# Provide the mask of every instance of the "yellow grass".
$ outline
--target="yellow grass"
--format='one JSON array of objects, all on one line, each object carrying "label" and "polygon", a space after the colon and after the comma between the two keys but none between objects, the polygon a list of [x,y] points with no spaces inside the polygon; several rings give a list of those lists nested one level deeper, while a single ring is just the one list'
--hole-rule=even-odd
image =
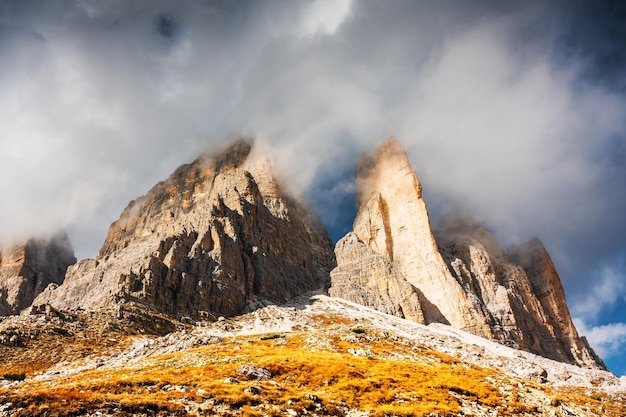
[{"label": "yellow grass", "polygon": [[[326,415],[339,415],[342,407],[371,411],[373,416],[422,416],[430,414],[453,415],[460,412],[462,403],[474,402],[484,407],[498,410],[499,415],[526,415],[533,413],[520,398],[503,395],[493,382],[496,371],[459,363],[455,357],[417,347],[404,346],[383,337],[367,343],[376,356],[354,356],[347,349],[365,347],[364,343],[346,341],[337,336],[330,338],[332,349],[312,349],[307,346],[308,332],[297,332],[281,338],[264,340],[260,337],[227,339],[219,343],[152,358],[124,368],[100,368],[50,381],[26,381],[15,388],[0,390],[0,403],[10,401],[24,408],[24,416],[67,415],[72,411],[106,408],[107,404],[119,404],[129,413],[145,410],[166,410],[172,415],[186,415],[183,408],[184,403],[210,404],[208,409],[225,405],[238,410],[241,416],[282,415],[280,410],[323,410]],[[624,415],[626,408],[621,405],[607,405],[575,392],[561,392],[559,401],[589,404],[589,409],[614,415]],[[237,374],[237,368],[245,363],[268,369],[274,377],[266,381],[246,380]],[[415,355],[424,360],[400,360],[390,356],[391,352]],[[259,387],[260,394],[256,396],[243,392],[249,386]],[[227,377],[237,377],[239,384],[224,382]],[[262,412],[257,406],[267,404]]]}]

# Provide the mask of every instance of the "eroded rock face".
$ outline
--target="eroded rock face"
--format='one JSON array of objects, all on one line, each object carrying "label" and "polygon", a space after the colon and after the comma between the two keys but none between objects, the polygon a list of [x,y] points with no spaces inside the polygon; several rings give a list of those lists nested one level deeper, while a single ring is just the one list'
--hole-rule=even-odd
[{"label": "eroded rock face", "polygon": [[534,238],[524,245],[513,248],[509,251],[509,257],[515,263],[523,267],[529,279],[533,292],[543,309],[553,329],[557,350],[562,350],[567,357],[576,363],[583,363],[588,367],[593,367],[593,364],[599,364],[601,369],[605,369],[603,362],[590,347],[586,337],[580,337],[572,321],[566,302],[565,294],[557,271],[546,249],[538,238]]},{"label": "eroded rock face", "polygon": [[579,336],[571,320],[560,281],[549,255],[539,240],[535,239],[525,245],[514,249],[508,256],[490,232],[482,226],[468,220],[457,220],[436,233],[441,253],[449,265],[452,273],[467,291],[475,292],[493,330],[493,338],[515,348],[533,352],[552,359],[592,368],[604,368],[602,361],[598,358],[585,340]]},{"label": "eroded rock face", "polygon": [[[409,285],[420,298],[419,307],[413,307],[413,302],[401,308],[405,316],[421,317],[425,323],[440,322],[484,336],[490,336],[489,327],[482,316],[472,308],[472,301],[450,273],[438,250],[431,230],[425,203],[421,193],[421,185],[401,145],[392,137],[383,142],[375,154],[362,157],[357,170],[357,214],[353,227],[356,238],[344,243],[344,247],[336,250],[339,265],[332,273],[331,293],[360,303],[357,298],[352,299],[349,292],[345,297],[332,288],[344,287],[350,279],[348,275],[336,273],[347,269],[346,264],[358,262],[348,256],[342,256],[342,253],[353,252],[356,257],[364,250],[358,247],[360,242],[389,263],[395,282],[403,281],[403,286]],[[375,299],[386,298],[380,293],[371,297],[367,305],[376,305]],[[384,288],[382,284],[371,284],[370,288]]]},{"label": "eroded rock face", "polygon": [[387,258],[379,254],[364,243],[354,233],[350,233],[338,242],[335,250],[338,266],[331,272],[332,285],[328,291],[331,296],[340,297],[373,308],[382,312],[415,321],[419,323],[425,323],[418,291],[413,285],[409,284],[401,273],[395,269],[392,262]]},{"label": "eroded rock face", "polygon": [[0,248],[0,315],[7,315],[18,314],[22,309],[27,308],[40,293],[50,284],[62,284],[68,266],[76,262],[73,250],[66,234],[61,233],[49,238],[31,238],[24,243],[11,245],[5,248]]},{"label": "eroded rock face", "polygon": [[256,154],[249,142],[239,141],[219,155],[205,155],[190,164],[181,166],[165,181],[158,184],[144,196],[130,203],[116,222],[111,225],[107,238],[96,259],[84,260],[69,269],[64,284],[41,295],[35,303],[49,303],[60,309],[113,309],[117,304],[134,303],[175,317],[214,318],[239,314],[254,295],[278,303],[327,284],[329,272],[334,266],[332,244],[325,230],[318,221],[305,207],[282,191],[266,158]]},{"label": "eroded rock face", "polygon": [[364,157],[357,172],[357,215],[352,232],[342,239],[336,246],[337,266],[331,273],[330,294],[424,323],[445,323],[468,332],[553,359],[592,368],[605,368],[584,339],[579,337],[571,321],[558,275],[545,249],[537,240],[517,250],[509,257],[489,231],[480,225],[466,221],[449,222],[433,236],[421,190],[421,185],[403,149],[395,139],[387,139],[374,155]]}]

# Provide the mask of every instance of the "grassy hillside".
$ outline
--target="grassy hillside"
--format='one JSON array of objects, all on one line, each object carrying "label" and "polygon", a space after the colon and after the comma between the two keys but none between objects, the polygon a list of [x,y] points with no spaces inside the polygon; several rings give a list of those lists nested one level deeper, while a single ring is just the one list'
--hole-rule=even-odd
[{"label": "grassy hillside", "polygon": [[[117,351],[139,339],[113,332],[102,339],[79,338],[74,334],[45,333],[51,347],[54,340],[62,340],[65,351],[53,350],[56,355],[78,359],[74,362],[54,366],[41,375],[36,373],[51,367],[50,350],[40,344],[10,348],[23,354],[20,361],[7,361],[4,348],[0,369],[8,378],[25,373],[25,381],[5,382],[0,391],[0,415],[21,416],[87,416],[99,411],[99,415],[178,416],[214,415],[253,416],[307,415],[318,416],[407,416],[498,415],[502,416],[575,415],[626,416],[626,403],[623,397],[588,388],[564,387],[557,388],[531,381],[510,377],[496,369],[481,367],[462,361],[460,357],[433,350],[424,344],[368,325],[366,321],[355,321],[336,316],[316,317],[317,328],[254,335],[197,339],[191,344],[162,353],[156,350],[121,359],[115,352],[100,363],[92,365],[108,348]],[[253,366],[269,372],[261,379],[243,374],[246,366]]]}]

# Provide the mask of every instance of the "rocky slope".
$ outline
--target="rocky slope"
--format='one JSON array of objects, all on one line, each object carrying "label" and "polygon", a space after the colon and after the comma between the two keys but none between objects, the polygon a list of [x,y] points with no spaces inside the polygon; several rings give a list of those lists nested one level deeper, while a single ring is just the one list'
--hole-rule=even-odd
[{"label": "rocky slope", "polygon": [[130,305],[176,317],[216,319],[220,316],[232,316],[241,312],[254,295],[278,304],[306,291],[327,285],[328,274],[334,265],[332,244],[325,230],[314,216],[300,203],[284,193],[273,174],[268,159],[255,151],[251,143],[241,140],[219,154],[205,154],[191,164],[181,166],[166,180],[153,187],[146,195],[131,202],[116,222],[111,225],[108,235],[96,259],[83,260],[69,269],[63,285],[49,288],[36,299],[34,304],[50,304],[61,310],[78,309],[115,311],[119,315]]},{"label": "rocky slope", "polygon": [[48,238],[32,238],[23,243],[0,248],[0,315],[16,314],[31,305],[34,299],[51,283],[62,284],[68,266],[73,264],[77,261],[68,238],[63,232]]},{"label": "rocky slope", "polygon": [[357,175],[357,214],[352,231],[336,245],[338,265],[331,273],[331,287],[328,293],[423,323],[445,323],[459,329],[521,349],[561,361],[593,368],[605,367],[583,338],[579,337],[571,321],[559,279],[546,251],[535,244],[519,249],[515,257],[522,266],[513,263],[491,234],[482,226],[460,222],[449,224],[438,233],[436,240],[432,232],[425,204],[421,194],[421,185],[401,145],[392,137],[383,143],[374,155],[364,157],[359,165]]},{"label": "rocky slope", "polygon": [[[0,317],[0,416],[255,416],[263,415],[360,416],[466,415],[481,416],[622,416],[626,414],[626,382],[603,370],[602,362],[576,332],[568,312],[560,280],[548,253],[537,238],[506,253],[487,229],[467,219],[448,221],[433,233],[418,179],[400,143],[389,138],[374,155],[363,157],[358,170],[358,210],[353,229],[333,248],[324,228],[305,207],[285,193],[272,173],[271,164],[249,142],[239,141],[221,153],[204,155],[192,163],[178,168],[170,177],[133,202],[113,225],[97,257],[69,266],[64,282],[62,271],[75,261],[64,236],[52,241],[35,241],[0,254],[1,283],[0,309],[13,313],[35,300],[22,316]],[[329,286],[330,296],[307,291]]]},{"label": "rocky slope", "polygon": [[[228,319],[188,326],[160,338],[141,336],[133,332],[133,324],[94,313],[60,317],[37,315],[0,319],[0,335],[10,332],[28,335],[20,348],[22,361],[0,361],[0,408],[0,416],[58,417],[63,416],[224,416],[295,415],[360,417],[392,415],[399,416],[461,415],[482,416],[622,416],[626,411],[626,382],[605,371],[585,369],[516,350],[441,324],[425,326],[337,298],[312,293],[283,305],[265,305],[257,299],[248,307],[255,311]],[[16,349],[0,344],[0,359]]]}]

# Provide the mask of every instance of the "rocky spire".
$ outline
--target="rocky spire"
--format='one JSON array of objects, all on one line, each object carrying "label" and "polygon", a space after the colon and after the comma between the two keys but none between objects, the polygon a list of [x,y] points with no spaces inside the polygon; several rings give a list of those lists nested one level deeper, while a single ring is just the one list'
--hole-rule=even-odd
[{"label": "rocky spire", "polygon": [[[604,367],[584,340],[578,336],[571,322],[558,277],[547,255],[524,256],[535,260],[523,268],[513,263],[490,232],[480,225],[463,220],[449,223],[433,236],[419,181],[404,151],[396,139],[385,140],[373,155],[363,157],[357,172],[357,213],[352,232],[339,242],[336,248],[337,266],[331,273],[331,294],[425,323],[445,323],[477,335],[554,359],[590,367]],[[543,295],[549,286],[551,298]]]},{"label": "rocky spire", "polygon": [[[349,241],[363,244],[392,264],[394,273],[413,287],[420,300],[420,308],[409,314],[417,317],[422,316],[425,323],[441,322],[488,337],[488,327],[480,315],[476,314],[469,299],[451,274],[439,253],[432,233],[420,183],[403,148],[395,138],[387,138],[373,155],[366,155],[362,157],[357,170],[357,214],[353,227],[355,238]],[[333,272],[332,288],[339,285],[338,274],[345,265],[341,260],[351,257],[345,255],[355,246],[342,242],[337,247],[338,269]],[[410,306],[402,306],[405,316],[415,303],[411,301]],[[378,279],[384,276],[372,269],[371,276]],[[331,294],[335,294],[335,290],[331,289]]]},{"label": "rocky spire", "polygon": [[76,262],[73,250],[66,233],[59,233],[49,238],[31,238],[24,242],[0,248],[0,315],[7,315],[16,314],[31,304],[36,296],[38,295],[51,283],[58,284],[62,283],[68,266]]},{"label": "rocky spire", "polygon": [[96,259],[84,260],[70,269],[64,284],[41,295],[34,303],[49,303],[60,309],[110,309],[120,305],[138,305],[145,309],[173,316],[206,317],[230,316],[240,313],[255,296],[278,304],[306,291],[327,285],[329,271],[334,265],[332,242],[315,216],[303,205],[283,192],[266,157],[257,154],[250,142],[241,139],[220,154],[205,154],[191,164],[181,166],[166,180],[157,184],[145,195],[131,202],[117,221],[112,224],[107,237]]}]

